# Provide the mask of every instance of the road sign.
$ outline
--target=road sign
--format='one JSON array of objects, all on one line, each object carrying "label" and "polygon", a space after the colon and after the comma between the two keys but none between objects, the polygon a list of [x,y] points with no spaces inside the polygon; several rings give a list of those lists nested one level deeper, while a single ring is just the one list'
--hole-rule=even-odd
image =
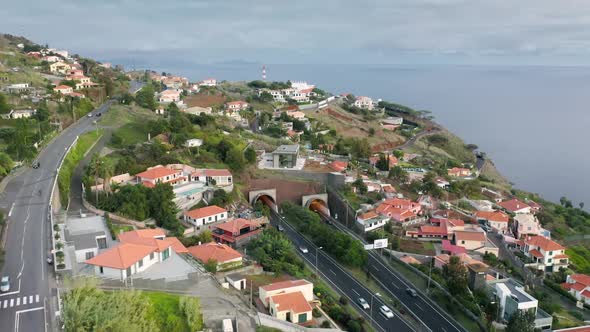
[{"label": "road sign", "polygon": [[388,246],[388,239],[386,238],[384,239],[378,239],[374,240],[373,246],[374,244],[374,249],[387,248]]},{"label": "road sign", "polygon": [[366,250],[370,250],[374,249],[374,244],[366,244],[368,245],[364,245],[364,249]]}]

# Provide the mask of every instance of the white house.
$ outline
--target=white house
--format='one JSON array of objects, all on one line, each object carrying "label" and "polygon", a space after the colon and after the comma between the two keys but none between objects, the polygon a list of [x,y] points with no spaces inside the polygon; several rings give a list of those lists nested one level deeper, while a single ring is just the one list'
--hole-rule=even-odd
[{"label": "white house", "polygon": [[226,103],[226,109],[233,111],[235,111],[246,110],[249,106],[249,104],[248,103],[244,101],[239,100],[237,101],[231,101]]},{"label": "white house", "polygon": [[313,299],[313,284],[305,280],[301,279],[299,280],[291,280],[279,282],[259,287],[259,298],[263,305],[268,308],[271,315],[276,318],[295,323],[306,323],[312,319],[312,309],[309,304]]},{"label": "white house", "polygon": [[358,96],[353,104],[354,106],[365,109],[369,110],[373,110],[374,106],[374,102],[373,101],[370,97],[362,96]]},{"label": "white house", "polygon": [[154,187],[158,183],[169,183],[174,186],[175,185],[184,183],[187,181],[187,177],[182,175],[182,171],[169,168],[162,166],[155,166],[143,172],[137,174],[136,176],[138,183],[141,183],[146,186],[150,187]]},{"label": "white house", "polygon": [[181,92],[180,90],[165,90],[161,92],[159,96],[158,101],[164,103],[178,102],[180,100]]},{"label": "white house", "polygon": [[534,261],[537,269],[548,272],[557,272],[562,267],[567,268],[569,264],[569,257],[565,253],[566,248],[556,242],[542,236],[533,236],[525,238],[524,242],[523,253]]},{"label": "white house", "polygon": [[203,225],[221,221],[225,221],[228,219],[228,215],[227,210],[215,205],[211,205],[213,206],[209,206],[188,211],[184,213],[184,221],[192,224],[197,227],[203,226]]},{"label": "white house", "polygon": [[209,78],[200,82],[199,86],[209,86],[213,87],[217,86],[217,80],[214,78]]},{"label": "white house", "polygon": [[508,320],[512,315],[512,314],[518,310],[529,311],[536,313],[538,305],[538,300],[533,297],[529,294],[525,292],[523,287],[515,283],[510,279],[505,282],[499,282],[494,284],[495,292],[500,304],[500,309],[499,314],[503,319]]},{"label": "white house", "polygon": [[189,139],[185,142],[184,146],[190,148],[195,147],[199,147],[203,144],[203,140],[202,139],[192,138],[194,139]]},{"label": "white house", "polygon": [[359,215],[356,221],[364,232],[368,232],[375,229],[382,227],[390,220],[390,218],[379,214],[374,211],[369,211]]},{"label": "white house", "polygon": [[583,274],[572,274],[568,275],[565,283],[561,284],[561,286],[568,290],[577,300],[582,302],[590,306],[590,276]]},{"label": "white house", "polygon": [[13,119],[29,118],[35,114],[36,114],[36,109],[24,109],[20,110],[11,110],[11,112],[9,114],[10,118]]}]

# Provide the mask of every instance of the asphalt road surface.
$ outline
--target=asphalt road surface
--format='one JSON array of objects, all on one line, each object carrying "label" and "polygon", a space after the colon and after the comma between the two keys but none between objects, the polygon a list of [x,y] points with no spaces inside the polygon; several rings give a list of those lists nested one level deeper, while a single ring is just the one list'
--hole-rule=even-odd
[{"label": "asphalt road surface", "polygon": [[[347,297],[350,304],[360,311],[365,319],[372,324],[377,331],[416,331],[410,326],[395,313],[393,318],[387,318],[378,310],[382,305],[386,305],[382,299],[358,281],[348,272],[344,269],[332,258],[327,254],[321,250],[317,250],[317,247],[310,241],[305,238],[295,230],[275,213],[270,221],[274,225],[281,224],[284,228],[284,232],[293,243],[301,257],[310,265],[319,272],[325,280],[328,280],[330,285],[340,293]],[[359,298],[364,298],[370,305],[372,301],[372,309],[366,310],[362,309],[358,303]],[[303,246],[308,249],[308,253],[304,254],[298,249]],[[316,264],[316,251],[317,253],[317,267]],[[388,305],[390,309],[393,307]]]},{"label": "asphalt road surface", "polygon": [[55,303],[55,285],[52,267],[47,264],[46,259],[51,247],[50,237],[49,206],[51,192],[58,165],[66,150],[78,135],[95,128],[93,123],[96,113],[103,113],[107,111],[109,102],[92,111],[93,117],[86,116],[65,130],[48,145],[40,154],[38,160],[41,166],[36,170],[27,165],[25,170],[9,182],[5,190],[0,196],[0,207],[7,212],[8,227],[7,231],[5,261],[1,275],[11,277],[11,287],[9,291],[0,294],[0,331],[36,332],[51,330],[54,306],[49,304]]},{"label": "asphalt road surface", "polygon": [[[431,331],[454,332],[463,332],[466,330],[451,317],[443,311],[430,299],[423,293],[416,289],[418,294],[416,297],[412,296],[407,292],[407,288],[414,288],[410,282],[406,280],[403,276],[392,269],[392,267],[384,263],[378,252],[370,250],[368,258],[369,271],[374,278],[387,292],[396,297],[428,327]],[[333,226],[358,238],[355,234],[350,231],[343,225],[335,219],[331,219]]]}]

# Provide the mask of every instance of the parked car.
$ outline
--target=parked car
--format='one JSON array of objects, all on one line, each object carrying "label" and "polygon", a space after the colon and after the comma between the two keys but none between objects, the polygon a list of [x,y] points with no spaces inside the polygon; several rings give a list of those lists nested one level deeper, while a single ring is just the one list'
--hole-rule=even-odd
[{"label": "parked car", "polygon": [[309,252],[307,248],[304,246],[300,246],[299,249],[303,254],[307,254]]},{"label": "parked car", "polygon": [[394,315],[390,308],[386,307],[388,306],[382,305],[384,306],[381,306],[379,310],[380,310],[381,314],[385,316],[385,317],[389,319],[394,317]]},{"label": "parked car", "polygon": [[32,164],[32,168],[36,169],[40,167],[40,162],[38,161],[34,161]]},{"label": "parked car", "polygon": [[10,289],[10,283],[9,276],[3,276],[0,281],[0,292],[8,292]]},{"label": "parked car", "polygon": [[363,298],[359,298],[358,301],[359,305],[365,310],[371,309],[370,308],[370,307],[367,301]]},{"label": "parked car", "polygon": [[418,296],[417,292],[413,289],[411,288],[407,288],[406,291],[408,294],[414,297],[417,297]]},{"label": "parked car", "polygon": [[52,254],[48,254],[47,257],[47,259],[46,260],[49,265],[52,265],[53,263],[53,256]]},{"label": "parked car", "polygon": [[88,115],[86,116],[91,117],[94,115],[91,113],[92,112],[88,113]]},{"label": "parked car", "polygon": [[101,115],[100,111],[99,113],[96,114],[97,117],[100,117]]}]

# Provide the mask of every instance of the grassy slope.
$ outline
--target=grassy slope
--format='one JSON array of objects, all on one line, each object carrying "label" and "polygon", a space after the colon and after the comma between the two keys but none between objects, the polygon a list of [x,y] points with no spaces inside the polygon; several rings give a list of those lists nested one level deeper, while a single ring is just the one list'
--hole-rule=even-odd
[{"label": "grassy slope", "polygon": [[154,120],[158,118],[156,114],[146,109],[134,106],[115,105],[103,116],[99,122],[100,125],[118,128],[113,132],[123,140],[117,147],[129,145],[147,141],[147,135],[148,131],[147,124],[148,120]]},{"label": "grassy slope", "polygon": [[152,312],[155,320],[161,331],[165,331],[171,328],[170,323],[173,321],[179,325],[179,329],[175,329],[174,331],[190,331],[184,315],[180,310],[179,305],[180,296],[172,294],[156,292],[144,292],[143,294],[147,297],[152,304],[153,311]]}]

